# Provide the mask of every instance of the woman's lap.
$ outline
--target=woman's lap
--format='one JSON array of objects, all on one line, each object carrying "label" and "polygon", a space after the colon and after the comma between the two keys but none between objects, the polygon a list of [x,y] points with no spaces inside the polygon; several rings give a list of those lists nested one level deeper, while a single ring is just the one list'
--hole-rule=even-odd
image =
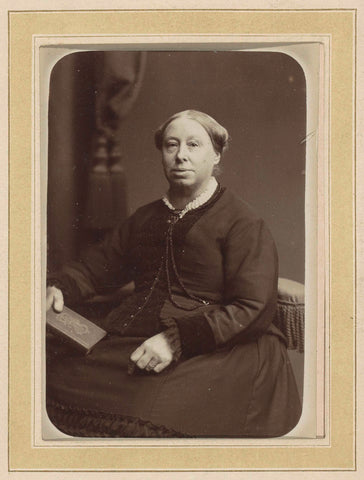
[{"label": "woman's lap", "polygon": [[[194,357],[171,366],[159,374],[138,371],[128,376],[127,369],[130,354],[145,339],[108,337],[97,345],[92,353],[86,356],[58,343],[56,339],[50,338],[48,342],[47,365],[47,399],[50,405],[56,403],[65,408],[71,408],[136,419],[166,428],[166,432],[160,431],[160,436],[173,436],[173,431],[190,436],[222,437],[227,436],[277,436],[288,432],[298,422],[300,406],[292,372],[288,363],[285,347],[278,338],[271,335],[264,335],[258,341],[205,355]],[[83,433],[77,435],[96,436],[95,432]]]}]

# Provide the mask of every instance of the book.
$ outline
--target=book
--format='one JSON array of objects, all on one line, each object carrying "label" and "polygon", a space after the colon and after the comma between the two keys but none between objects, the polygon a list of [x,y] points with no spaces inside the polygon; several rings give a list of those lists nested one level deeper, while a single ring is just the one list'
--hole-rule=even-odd
[{"label": "book", "polygon": [[76,347],[88,354],[96,344],[106,336],[107,332],[92,322],[67,307],[64,307],[62,312],[58,313],[51,308],[47,313],[46,318],[47,329],[48,328],[54,333],[59,335],[68,340]]}]

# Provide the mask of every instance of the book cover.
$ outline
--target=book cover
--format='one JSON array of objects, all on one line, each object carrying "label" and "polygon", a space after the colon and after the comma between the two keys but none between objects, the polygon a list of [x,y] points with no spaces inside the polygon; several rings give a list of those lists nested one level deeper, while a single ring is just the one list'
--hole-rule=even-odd
[{"label": "book cover", "polygon": [[51,308],[47,313],[46,319],[47,327],[53,332],[60,335],[73,343],[77,347],[82,349],[87,355],[99,341],[106,336],[107,332],[82,316],[67,307],[64,307],[63,312],[57,313]]}]

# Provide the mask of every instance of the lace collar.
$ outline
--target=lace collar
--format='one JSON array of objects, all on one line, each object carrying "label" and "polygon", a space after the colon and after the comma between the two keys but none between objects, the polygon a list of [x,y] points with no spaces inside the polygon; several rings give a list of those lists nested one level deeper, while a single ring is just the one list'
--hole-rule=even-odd
[{"label": "lace collar", "polygon": [[210,199],[213,195],[216,190],[218,184],[215,177],[211,177],[208,184],[206,189],[197,197],[186,205],[180,212],[170,203],[166,193],[162,199],[164,203],[171,211],[178,212],[178,217],[181,219],[184,215],[190,211],[200,207]]}]

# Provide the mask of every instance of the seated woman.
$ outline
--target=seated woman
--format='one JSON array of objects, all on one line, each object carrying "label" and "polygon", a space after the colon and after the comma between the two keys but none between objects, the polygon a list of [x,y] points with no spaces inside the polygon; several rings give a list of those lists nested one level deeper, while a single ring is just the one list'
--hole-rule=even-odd
[{"label": "seated woman", "polygon": [[284,335],[272,324],[276,308],[277,280],[277,256],[274,242],[263,220],[257,217],[249,206],[217,183],[213,173],[229,140],[227,130],[205,113],[189,110],[172,115],[155,133],[155,142],[162,155],[164,173],[169,183],[169,190],[163,198],[138,209],[128,220],[101,243],[83,254],[79,262],[69,264],[48,279],[47,306],[60,312],[64,302],[71,307],[93,297],[101,286],[119,286],[134,280],[136,290],[99,323],[109,333],[86,357],[52,339],[48,343],[47,382],[47,412],[54,425],[69,435],[95,437],[269,437],[285,435],[297,424],[301,411],[299,396],[287,354]]}]

